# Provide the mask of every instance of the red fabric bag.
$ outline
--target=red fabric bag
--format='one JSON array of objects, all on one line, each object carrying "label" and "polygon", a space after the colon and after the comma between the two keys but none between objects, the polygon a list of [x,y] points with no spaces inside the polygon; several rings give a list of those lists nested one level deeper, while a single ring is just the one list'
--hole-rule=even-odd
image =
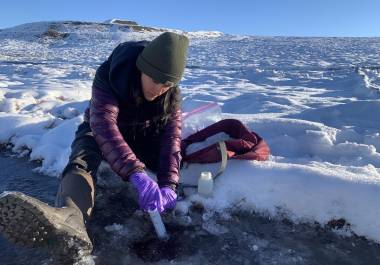
[{"label": "red fabric bag", "polygon": [[189,136],[181,142],[181,152],[184,162],[191,163],[213,163],[222,161],[222,154],[219,147],[219,143],[213,144],[190,154],[186,155],[186,150],[188,146],[194,143],[201,142],[214,135],[223,132],[229,135],[232,139],[224,141],[227,151],[227,159],[252,160],[264,161],[268,159],[270,153],[270,149],[264,140],[259,135],[254,132],[251,132],[241,121],[234,119],[224,119],[209,126]]}]

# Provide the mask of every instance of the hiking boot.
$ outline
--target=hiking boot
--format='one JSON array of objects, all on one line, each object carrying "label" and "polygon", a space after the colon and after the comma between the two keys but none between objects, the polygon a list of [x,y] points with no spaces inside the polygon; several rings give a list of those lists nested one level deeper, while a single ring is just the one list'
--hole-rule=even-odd
[{"label": "hiking boot", "polygon": [[92,244],[88,236],[84,223],[82,214],[78,207],[71,205],[69,207],[57,208],[52,207],[36,199],[19,192],[3,192],[0,196],[0,231],[9,239],[13,242],[32,247],[43,247],[48,249],[53,256],[74,258],[89,255],[92,250]]}]

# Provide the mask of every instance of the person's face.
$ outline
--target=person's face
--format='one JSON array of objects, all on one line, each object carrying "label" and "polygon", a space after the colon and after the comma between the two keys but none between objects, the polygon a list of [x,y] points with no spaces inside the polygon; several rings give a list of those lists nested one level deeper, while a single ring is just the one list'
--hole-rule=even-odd
[{"label": "person's face", "polygon": [[171,88],[171,85],[165,84],[160,83],[154,80],[146,74],[142,73],[141,75],[141,79],[142,89],[144,96],[147,101],[152,101],[157,97],[163,94]]}]

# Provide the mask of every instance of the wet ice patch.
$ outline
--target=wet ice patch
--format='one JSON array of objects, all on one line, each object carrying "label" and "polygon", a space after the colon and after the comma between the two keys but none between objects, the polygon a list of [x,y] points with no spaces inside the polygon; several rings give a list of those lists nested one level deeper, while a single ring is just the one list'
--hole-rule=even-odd
[{"label": "wet ice patch", "polygon": [[212,212],[207,212],[202,215],[203,224],[202,222],[202,228],[212,235],[216,235],[216,236],[224,234],[229,232],[228,228],[222,225],[217,223],[214,217],[214,213]]},{"label": "wet ice patch", "polygon": [[123,229],[123,226],[119,224],[114,223],[114,224],[107,226],[104,227],[104,229],[108,232],[112,232],[119,231]]}]

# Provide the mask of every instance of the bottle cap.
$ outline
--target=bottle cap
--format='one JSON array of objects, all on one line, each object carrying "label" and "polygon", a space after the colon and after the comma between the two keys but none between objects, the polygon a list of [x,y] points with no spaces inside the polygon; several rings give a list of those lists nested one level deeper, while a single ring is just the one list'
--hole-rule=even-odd
[{"label": "bottle cap", "polygon": [[201,172],[201,177],[202,179],[206,179],[207,180],[212,179],[212,175],[211,172],[207,171],[205,172]]}]

